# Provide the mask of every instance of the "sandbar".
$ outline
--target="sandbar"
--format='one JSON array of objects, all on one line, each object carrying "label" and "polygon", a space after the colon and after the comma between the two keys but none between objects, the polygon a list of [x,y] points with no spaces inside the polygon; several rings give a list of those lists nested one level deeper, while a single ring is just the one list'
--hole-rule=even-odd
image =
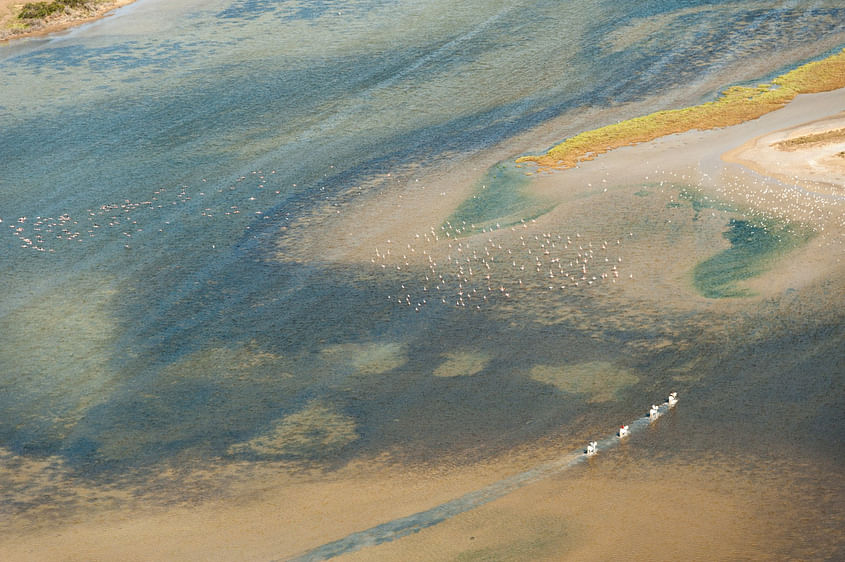
[{"label": "sandbar", "polygon": [[725,161],[744,165],[763,175],[777,178],[783,181],[800,185],[809,191],[839,196],[845,195],[845,116],[844,112],[839,114],[757,137],[722,155]]},{"label": "sandbar", "polygon": [[649,141],[663,136],[697,129],[704,130],[734,125],[753,119],[782,108],[798,94],[817,93],[845,87],[845,49],[837,53],[817,61],[810,62],[777,77],[771,83],[761,84],[755,87],[743,86],[734,86],[725,90],[716,100],[681,109],[659,111],[652,114],[631,119],[575,135],[552,148],[545,155],[521,157],[520,162],[534,162],[546,168],[570,168],[583,161],[591,159],[597,155],[621,147]]}]

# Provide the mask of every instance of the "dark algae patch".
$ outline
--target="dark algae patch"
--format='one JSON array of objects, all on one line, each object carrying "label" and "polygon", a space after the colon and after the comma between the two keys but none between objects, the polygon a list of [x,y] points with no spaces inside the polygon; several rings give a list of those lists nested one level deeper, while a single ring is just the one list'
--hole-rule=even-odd
[{"label": "dark algae patch", "polygon": [[485,228],[504,227],[535,218],[548,212],[554,206],[549,202],[525,192],[530,180],[524,171],[510,164],[501,163],[492,167],[479,182],[472,195],[461,203],[452,215],[445,221],[445,225],[470,233]]},{"label": "dark algae patch", "polygon": [[[686,187],[679,190],[679,197],[688,202],[694,212],[693,218],[694,222],[700,218],[700,214],[703,210],[708,209],[730,212],[737,212],[736,208],[730,205],[704,195],[700,190]],[[683,206],[679,204],[675,206]]]},{"label": "dark algae patch", "polygon": [[731,219],[727,231],[722,235],[731,243],[731,247],[698,264],[693,270],[693,282],[696,289],[707,298],[728,298],[753,296],[749,290],[738,285],[739,282],[758,276],[771,268],[776,260],[786,252],[809,240],[810,233],[797,228],[793,225],[770,221],[753,222],[740,219]]}]

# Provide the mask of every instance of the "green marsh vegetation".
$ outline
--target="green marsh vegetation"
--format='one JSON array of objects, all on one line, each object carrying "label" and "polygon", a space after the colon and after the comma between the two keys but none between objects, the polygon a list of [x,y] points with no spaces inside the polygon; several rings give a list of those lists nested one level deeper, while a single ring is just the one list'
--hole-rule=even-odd
[{"label": "green marsh vegetation", "polygon": [[43,19],[53,14],[66,11],[68,9],[82,8],[87,6],[89,0],[54,0],[51,2],[32,2],[24,4],[17,17],[22,20],[26,20]]},{"label": "green marsh vegetation", "polygon": [[754,87],[736,86],[728,88],[714,101],[681,109],[661,111],[584,132],[569,138],[552,148],[545,155],[520,157],[517,162],[534,162],[542,168],[569,168],[616,148],[650,141],[667,135],[695,130],[706,130],[730,126],[754,119],[783,107],[799,94],[825,92],[845,87],[845,49],[820,61],[810,62],[776,78],[772,82]]}]

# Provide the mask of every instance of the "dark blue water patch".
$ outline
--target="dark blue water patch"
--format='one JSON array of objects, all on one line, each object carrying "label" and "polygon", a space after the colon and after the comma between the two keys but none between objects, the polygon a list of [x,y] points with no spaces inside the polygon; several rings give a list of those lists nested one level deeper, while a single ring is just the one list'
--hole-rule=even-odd
[{"label": "dark blue water patch", "polygon": [[397,3],[393,1],[363,1],[350,2],[343,0],[309,0],[308,2],[268,0],[235,0],[230,6],[218,12],[215,17],[226,20],[248,21],[257,19],[271,14],[285,20],[316,20],[327,15],[340,13],[344,18],[363,16],[370,10]]},{"label": "dark blue water patch", "polygon": [[[822,313],[814,321],[796,314],[784,314],[783,303],[790,299],[782,298],[764,304],[773,314],[752,314],[740,324],[746,333],[732,342],[714,341],[701,347],[697,365],[708,375],[694,386],[700,398],[690,405],[689,413],[699,419],[709,418],[708,431],[696,434],[694,442],[683,435],[677,444],[701,450],[734,450],[765,456],[784,449],[799,451],[808,458],[820,458],[842,464],[845,459],[845,447],[838,437],[845,428],[845,418],[839,414],[843,406],[843,354],[840,343],[844,336],[841,315]],[[806,294],[794,298],[808,308],[818,311],[820,301],[812,302],[819,294],[808,300]],[[747,336],[759,325],[769,326],[763,332]]]},{"label": "dark blue water patch", "polygon": [[[836,343],[842,340],[842,323],[828,319],[818,322],[783,314],[780,303],[771,303],[771,309],[760,310],[734,329],[738,335],[754,325],[782,322],[782,326],[754,335],[751,342],[741,344],[737,338],[707,336],[693,349],[674,350],[671,355],[682,364],[697,358],[696,375],[701,377],[691,390],[682,389],[684,415],[689,419],[676,434],[670,434],[663,450],[698,451],[711,456],[714,449],[725,455],[744,453],[777,458],[777,448],[786,444],[827,457],[841,455],[843,448],[829,443],[841,429],[841,416],[827,419],[820,417],[841,403],[841,356]],[[394,451],[405,448],[412,452],[392,457],[394,462],[437,462],[439,454],[455,454],[455,448],[477,449],[466,458],[474,460],[499,449],[512,431],[524,439],[537,436],[521,432],[519,417],[514,411],[540,416],[556,407],[553,423],[565,424],[577,419],[580,427],[591,425],[583,402],[573,410],[571,403],[540,400],[540,409],[519,402],[525,390],[515,381],[497,377],[494,382],[507,385],[501,390],[483,380],[487,372],[474,377],[434,380],[418,375],[420,380],[410,380],[400,371],[390,373],[377,385],[362,384],[331,396],[330,401],[358,420],[381,418],[377,424],[361,426],[361,442],[349,454],[378,453],[378,443],[393,442]],[[67,452],[77,467],[84,467],[89,475],[103,467],[97,456],[97,442],[81,437]],[[209,401],[214,409],[222,402],[208,399],[217,392],[187,380],[174,383],[185,401]],[[197,444],[188,440],[182,443],[152,444],[148,449],[151,462]],[[639,389],[643,401],[661,393],[672,383],[664,376],[651,379]],[[602,406],[603,414],[597,417],[629,419],[630,407]],[[435,402],[443,394],[443,405],[422,409],[412,396],[427,389],[426,401]],[[484,325],[457,325],[454,332],[441,334],[447,342],[463,329],[476,329]],[[667,357],[648,364],[656,373],[670,366]],[[488,333],[481,330],[482,347],[488,351],[502,342],[487,340]],[[127,408],[136,414],[145,408],[158,417],[159,411],[130,403]],[[498,440],[486,431],[489,422],[506,438]],[[516,391],[517,403],[504,410],[507,397]],[[98,478],[112,479],[119,471],[98,474]],[[495,426],[500,416],[511,417],[506,424]],[[171,419],[186,423],[190,419],[171,415]],[[149,428],[143,423],[131,427],[145,431]],[[693,337],[698,330],[692,325],[687,335]],[[402,441],[404,435],[411,435],[411,441]],[[515,360],[521,362],[529,353]]]},{"label": "dark blue water patch", "polygon": [[[688,203],[694,212],[692,220],[697,221],[700,217],[702,211],[708,209],[717,210],[730,213],[735,213],[739,211],[736,207],[722,201],[710,197],[697,189],[686,186],[671,186],[671,188],[678,190],[679,198]],[[683,202],[677,204],[683,206]]]},{"label": "dark blue water patch", "polygon": [[613,17],[621,23],[628,23],[633,20],[639,20],[667,14],[684,9],[691,9],[697,7],[701,7],[705,8],[722,4],[730,5],[734,3],[729,0],[703,1],[656,0],[644,0],[637,2],[636,6],[631,6],[631,11],[620,10],[616,4],[611,0],[606,0],[602,3],[606,6],[600,11],[613,13]]},{"label": "dark blue water patch", "polygon": [[[405,64],[400,60],[391,63],[382,59],[355,67],[355,76],[348,76],[349,61],[337,61],[334,65],[280,72],[259,82],[243,81],[237,75],[232,82],[196,84],[196,88],[150,98],[142,93],[137,97],[123,97],[88,107],[67,108],[61,115],[20,120],[9,124],[0,147],[4,156],[2,165],[5,190],[14,190],[17,197],[62,184],[90,186],[111,190],[112,197],[132,197],[138,195],[139,187],[147,191],[184,182],[194,184],[198,173],[210,177],[229,176],[232,170],[243,170],[256,154],[243,155],[244,136],[260,141],[279,133],[275,126],[281,120],[288,130],[308,127],[307,123],[320,113],[322,106],[380,79],[379,75]],[[286,156],[287,167],[298,167],[309,158],[307,152]],[[300,176],[291,182],[307,185]],[[29,189],[29,183],[37,183],[38,189]],[[310,150],[305,142],[302,151]]]},{"label": "dark blue water patch", "polygon": [[695,266],[693,273],[693,284],[702,295],[709,298],[726,298],[751,296],[750,291],[736,284],[756,276],[776,265],[776,260],[786,252],[807,241],[812,237],[812,233],[796,225],[779,223],[775,221],[759,221],[753,222],[737,219],[731,219],[724,236],[731,244],[730,248]]},{"label": "dark blue water patch", "polygon": [[740,82],[739,85],[753,86],[759,83],[771,83],[774,79],[787,73],[796,68],[796,65],[806,64],[812,62],[822,60],[834,55],[841,53],[845,47],[845,43],[827,50],[819,52],[818,54],[798,63],[790,63],[772,71],[768,74],[761,77],[759,79],[747,82]]},{"label": "dark blue water patch", "polygon": [[305,3],[294,2],[282,7],[280,13],[283,18],[293,20],[315,20],[328,14],[337,14],[349,17],[357,14],[364,15],[370,10],[398,4],[396,0],[357,1],[353,3],[343,0],[316,0]]},{"label": "dark blue water patch", "polygon": [[[346,15],[357,12],[362,14],[373,8],[397,3],[394,1],[346,2],[335,0],[311,0],[307,2],[290,2],[271,0],[236,0],[227,8],[217,13],[217,17],[224,19],[249,20],[256,19],[267,14],[275,14],[282,18],[297,20],[313,20],[328,14],[340,12]],[[697,4],[706,6],[720,3],[732,4],[728,1],[718,2],[690,2],[653,1],[638,3],[635,11],[627,12],[618,9],[618,5],[609,2],[603,13],[621,14],[626,18],[645,18],[693,6]],[[528,16],[548,10],[569,9],[558,2],[543,1],[527,2],[522,5],[520,11]]]},{"label": "dark blue water patch", "polygon": [[218,18],[229,19],[248,20],[257,19],[265,14],[274,12],[280,9],[281,2],[274,0],[241,0],[232,3],[232,5],[221,11],[217,15]]},{"label": "dark blue water patch", "polygon": [[[128,290],[114,314],[121,320],[111,366],[118,380],[110,398],[89,409],[66,437],[39,426],[39,419],[51,419],[55,409],[48,400],[41,404],[51,412],[27,405],[30,415],[4,419],[0,429],[3,443],[12,450],[34,454],[61,454],[82,472],[119,469],[167,460],[186,451],[209,458],[229,454],[229,447],[257,435],[282,416],[300,411],[310,400],[325,400],[354,421],[360,438],[336,454],[335,461],[363,454],[397,451],[397,459],[421,461],[461,451],[483,456],[552,430],[590,409],[584,402],[526,376],[532,365],[542,361],[603,360],[616,356],[616,347],[564,326],[553,328],[528,323],[518,328],[501,325],[482,316],[445,311],[423,318],[409,311],[399,311],[383,297],[390,290],[375,279],[357,279],[354,271],[309,268],[304,277],[299,265],[270,265],[245,259],[229,265],[214,277],[215,285],[201,284],[158,314],[144,314],[151,306]],[[322,352],[328,346],[355,343],[371,341],[407,341],[406,360],[384,372],[360,376],[346,364],[328,363]],[[489,368],[474,377],[443,378],[433,375],[438,363],[430,359],[471,345],[491,357]],[[241,371],[237,360],[228,367],[203,360],[203,354],[224,359],[243,350],[240,361],[267,353],[279,359]],[[516,329],[526,343],[507,353]],[[551,357],[545,342],[549,336],[558,339]],[[313,458],[293,457],[303,463],[326,462],[318,455]],[[18,393],[9,389],[4,395],[10,399]]]},{"label": "dark blue water patch", "polygon": [[504,228],[541,215],[553,208],[554,204],[540,197],[529,195],[525,190],[530,182],[530,177],[526,175],[525,170],[512,164],[500,163],[490,168],[482,178],[477,181],[473,191],[443,223],[450,229],[459,228],[462,236],[476,233],[488,228]]},{"label": "dark blue water patch", "polygon": [[[591,331],[561,321],[554,325],[535,323],[529,316],[508,325],[497,321],[497,315],[466,314],[446,309],[426,316],[398,310],[383,298],[396,281],[363,275],[357,269],[311,268],[304,273],[299,265],[277,265],[246,259],[229,264],[215,276],[215,285],[204,284],[171,305],[169,311],[145,318],[146,299],[127,296],[115,312],[120,321],[115,348],[131,351],[111,361],[122,382],[110,398],[88,410],[69,436],[61,438],[38,425],[38,418],[48,419],[56,410],[26,405],[33,416],[2,420],[0,436],[6,448],[33,456],[61,454],[80,475],[112,474],[181,457],[263,459],[268,456],[231,451],[229,447],[260,435],[282,417],[299,412],[312,400],[323,401],[354,422],[357,439],[327,456],[271,455],[307,466],[336,466],[354,458],[390,454],[394,463],[435,463],[447,457],[475,463],[528,440],[552,436],[577,419],[584,428],[625,413],[630,404],[665,391],[679,366],[694,363],[700,381],[743,376],[735,384],[751,383],[750,375],[781,377],[805,368],[814,375],[811,391],[796,397],[796,404],[812,399],[836,376],[842,327],[834,321],[784,316],[779,307],[742,320],[728,330],[702,334],[701,325],[720,321],[701,314],[660,317],[659,326],[644,315],[637,327],[611,333],[597,321]],[[617,402],[597,406],[527,376],[533,366],[610,360],[636,372],[642,379]],[[323,352],[329,346],[375,342],[405,341],[404,361],[383,372],[360,375],[351,367],[328,362]],[[470,349],[486,356],[489,363],[474,376],[438,377],[434,373],[446,354]],[[214,349],[224,350],[215,360],[239,353],[244,360],[269,354],[277,358],[242,371],[235,361],[227,369],[197,358]],[[627,342],[673,337],[696,344],[654,353],[632,352]],[[571,302],[592,319],[647,312],[610,310],[597,298]],[[784,328],[750,334],[755,343],[746,346],[730,334],[749,335],[749,326],[772,326],[785,320]],[[821,421],[814,417],[801,427],[803,431]],[[3,392],[8,400],[16,400],[14,392]]]},{"label": "dark blue water patch", "polygon": [[39,75],[49,70],[61,71],[83,68],[96,72],[125,71],[146,68],[168,68],[177,65],[187,65],[220,44],[213,41],[200,43],[170,40],[153,42],[132,41],[99,47],[76,44],[64,46],[52,46],[11,57],[0,62],[0,68],[21,67]]},{"label": "dark blue water patch", "polygon": [[[747,57],[758,57],[768,52],[774,43],[779,47],[804,45],[807,35],[820,38],[842,32],[845,27],[845,12],[842,8],[808,9],[787,8],[759,9],[738,12],[706,11],[702,13],[682,14],[677,17],[679,24],[666,27],[659,35],[651,35],[619,52],[596,51],[582,55],[595,60],[595,68],[599,73],[624,68],[616,82],[604,79],[609,84],[608,99],[617,102],[634,101],[647,95],[649,87],[687,84]],[[621,22],[609,21],[601,23],[591,35],[596,43],[604,36],[612,33]]]},{"label": "dark blue water patch", "polygon": [[[427,50],[410,49],[377,55],[371,58],[339,58],[284,68],[267,69],[259,80],[246,76],[242,70],[224,69],[216,73],[214,82],[199,81],[189,88],[183,84],[179,90],[152,98],[144,92],[114,100],[99,101],[94,108],[62,108],[61,121],[67,121],[66,133],[55,135],[56,122],[49,123],[50,135],[39,120],[21,122],[18,126],[18,133],[32,132],[27,136],[37,137],[39,146],[56,138],[62,139],[64,151],[73,131],[84,130],[94,143],[98,138],[113,137],[119,131],[120,143],[139,151],[210,136],[221,138],[237,137],[238,130],[251,126],[260,135],[272,136],[278,129],[274,124],[281,125],[281,129],[295,130],[298,122],[319,121],[321,116],[331,115],[335,100],[354,96],[403,74],[404,69],[412,62],[424,56]],[[72,62],[91,61],[90,53],[82,47],[67,47],[77,56],[63,57],[61,50],[55,64],[63,65],[67,58]],[[42,66],[50,59],[50,53],[35,53],[33,63]],[[4,153],[15,154],[17,144],[4,148]],[[144,142],[132,147],[133,138]],[[266,140],[264,136],[257,136],[256,141]],[[230,77],[220,82],[220,76]],[[113,48],[122,52],[122,46]]]}]

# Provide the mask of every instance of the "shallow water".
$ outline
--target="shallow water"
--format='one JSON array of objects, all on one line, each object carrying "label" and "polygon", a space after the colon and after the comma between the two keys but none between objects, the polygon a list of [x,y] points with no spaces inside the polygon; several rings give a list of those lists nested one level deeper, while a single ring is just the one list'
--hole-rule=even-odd
[{"label": "shallow water", "polygon": [[[701,204],[687,196],[691,183],[675,176],[660,182],[613,177],[574,195],[536,193],[513,156],[555,142],[543,126],[587,127],[623,119],[636,108],[691,104],[731,81],[756,82],[839,46],[845,36],[843,8],[834,2],[675,3],[537,2],[431,3],[323,2],[160,2],[143,0],[102,21],[49,38],[19,41],[0,47],[0,260],[0,446],[9,466],[29,466],[31,477],[20,482],[5,472],[4,525],[42,514],[46,490],[57,513],[85,509],[74,487],[92,489],[100,502],[122,504],[101,486],[148,489],[150,474],[169,464],[201,468],[207,463],[285,461],[296,467],[338,468],[351,460],[388,456],[396,464],[473,463],[540,439],[580,440],[612,419],[627,419],[673,387],[696,395],[695,413],[714,428],[696,447],[725,447],[723,436],[752,431],[754,448],[804,444],[841,462],[841,284],[832,281],[764,300],[741,300],[730,317],[694,291],[697,283],[708,298],[754,294],[740,280],[763,271],[757,256],[792,249],[766,246],[738,256],[721,233],[755,218],[735,203]],[[712,412],[736,388],[742,388],[728,418]],[[772,435],[764,430],[796,409],[799,421]],[[492,151],[508,155],[500,165],[487,167]],[[739,435],[727,447],[749,446]]]}]

